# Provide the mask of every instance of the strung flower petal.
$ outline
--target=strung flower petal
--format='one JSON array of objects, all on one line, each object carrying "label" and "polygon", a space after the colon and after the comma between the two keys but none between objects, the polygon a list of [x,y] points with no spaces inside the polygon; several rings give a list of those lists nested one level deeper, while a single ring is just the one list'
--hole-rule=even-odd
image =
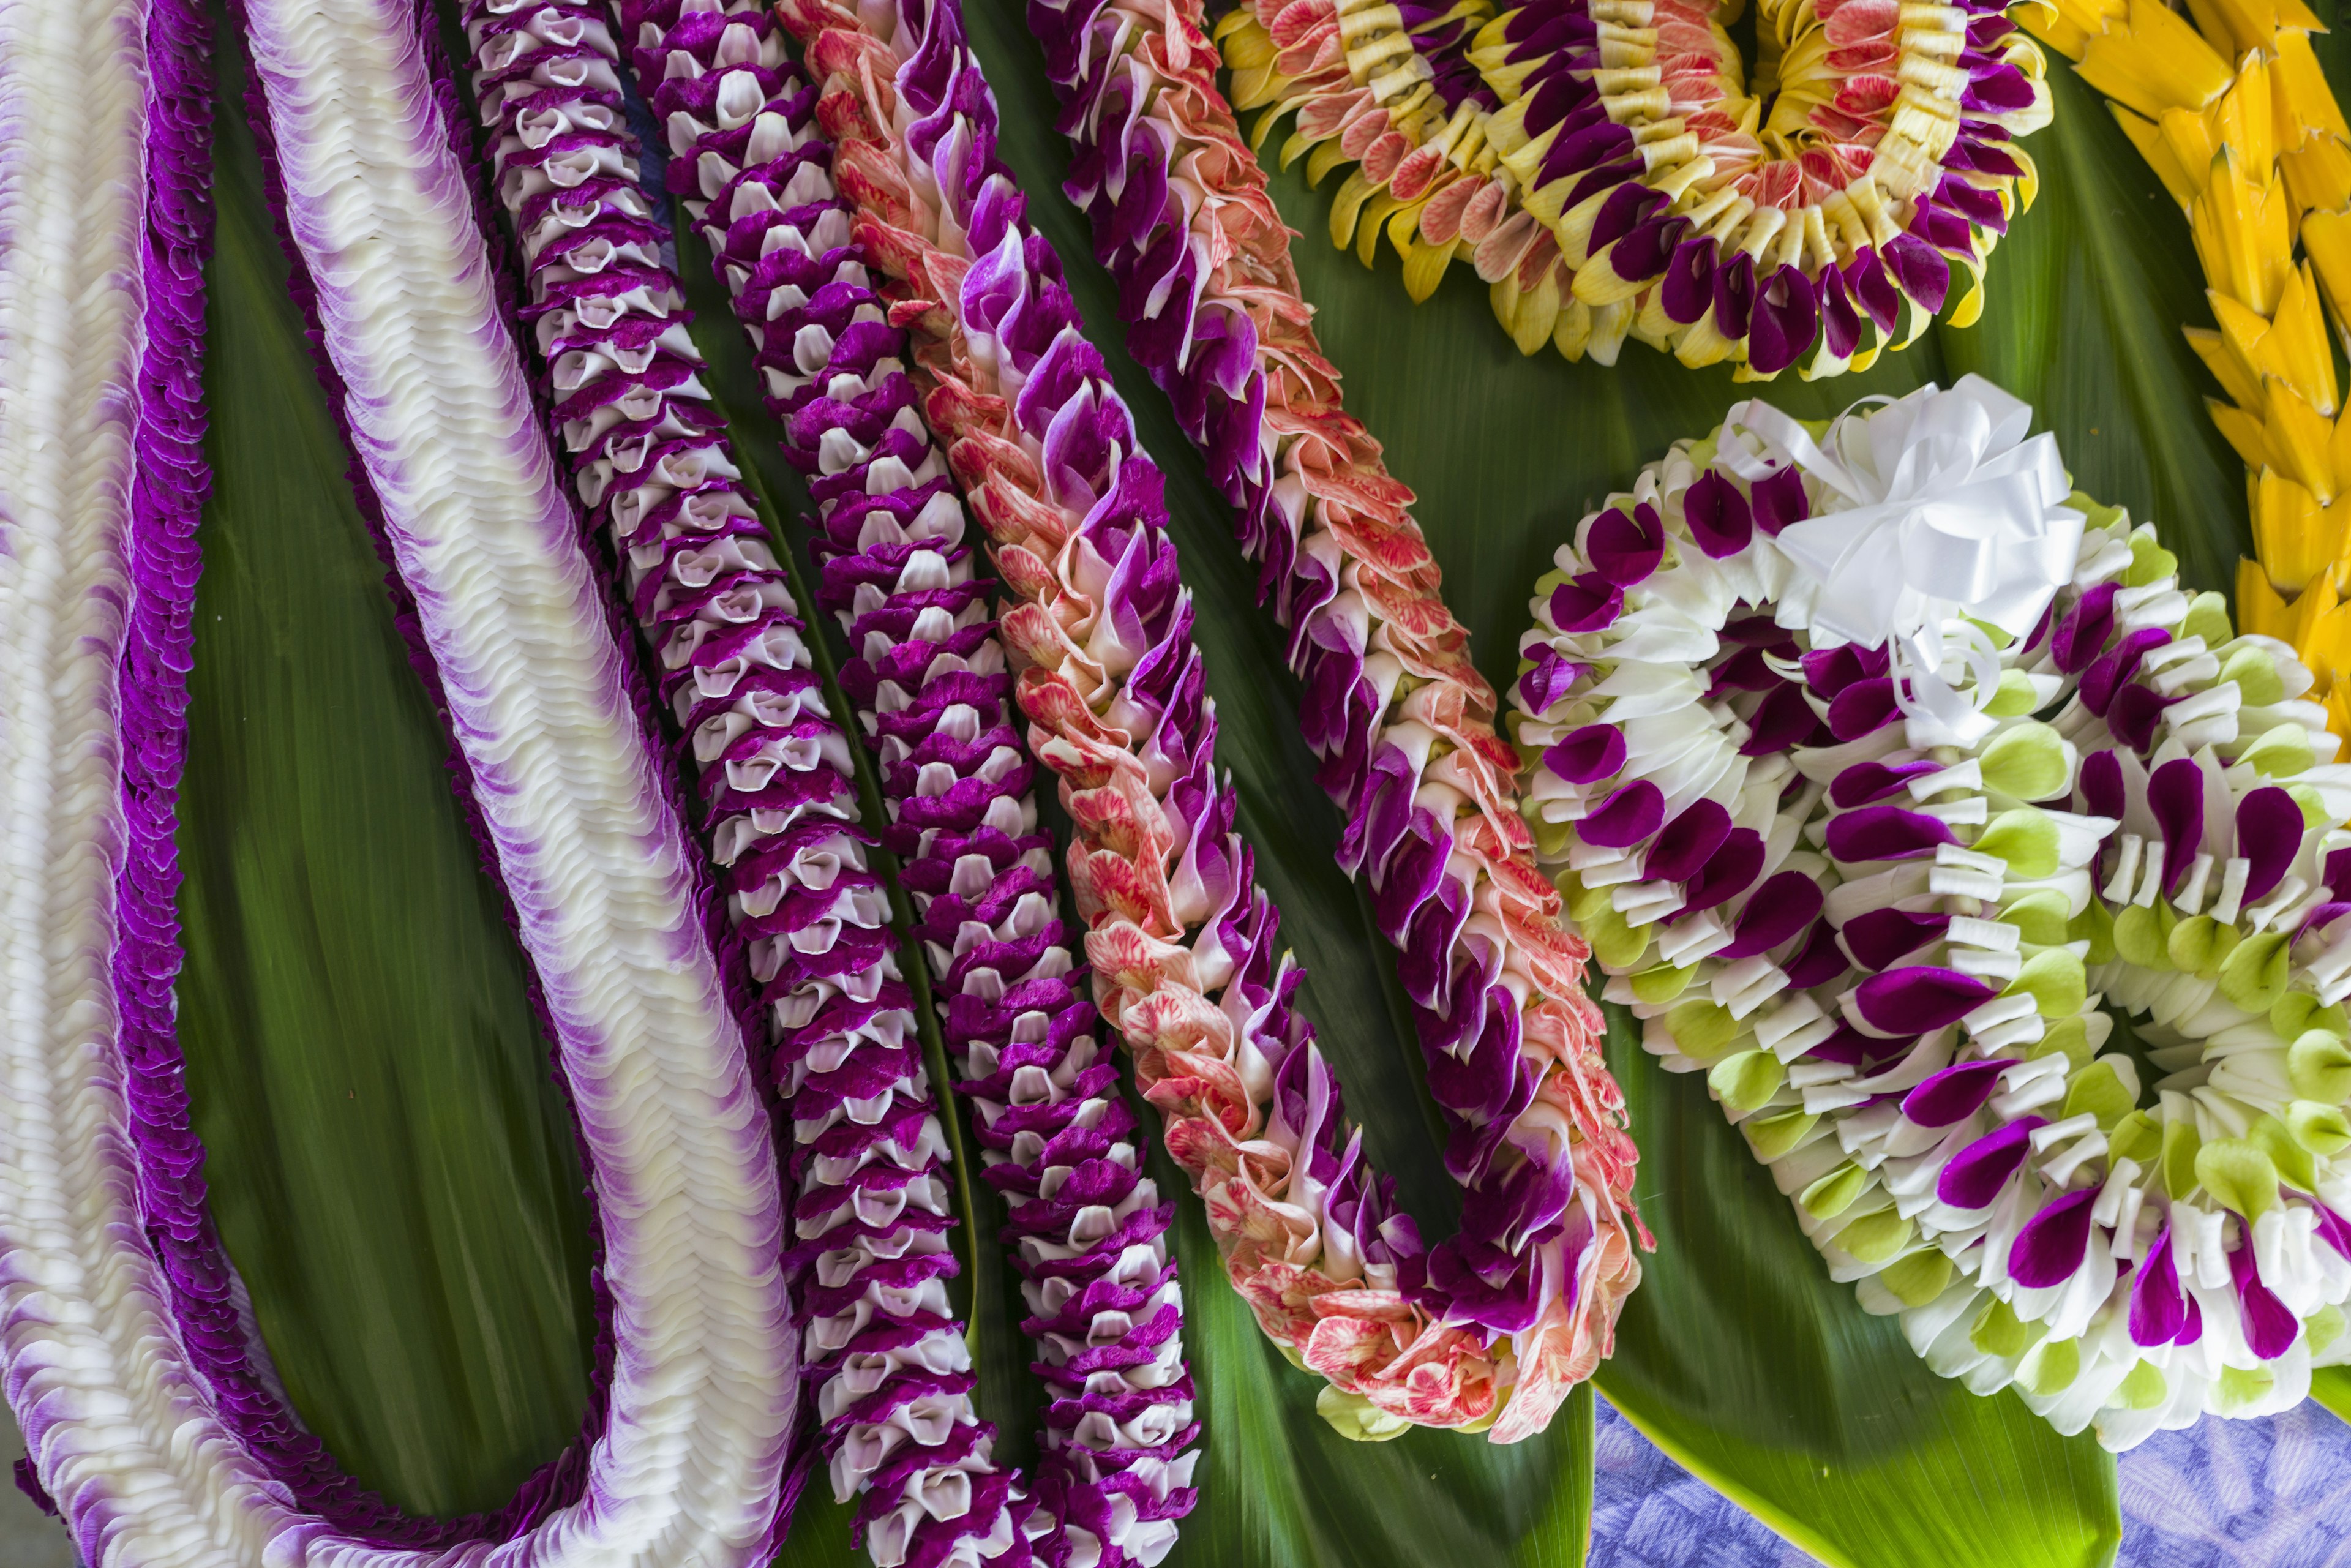
[{"label": "strung flower petal", "polygon": [[2156,768],[2148,782],[2148,804],[2162,837],[2164,848],[2162,887],[2167,894],[2175,891],[2201,845],[2204,825],[2204,779],[2200,765],[2189,758],[2177,758]]},{"label": "strung flower petal", "polygon": [[2085,758],[2079,772],[2078,786],[2084,798],[2085,810],[2091,814],[2119,820],[2124,816],[2126,806],[2126,789],[2119,758],[2112,750],[2100,750]]},{"label": "strung flower petal", "polygon": [[2114,621],[2114,601],[2118,587],[2114,583],[2103,583],[2086,592],[2059,625],[2052,642],[2052,655],[2060,673],[2068,675],[2080,673],[2098,656],[2111,635]]},{"label": "strung flower petal", "polygon": [[1972,1211],[1989,1207],[2022,1166],[2030,1152],[2030,1133],[2046,1124],[2043,1117],[2028,1115],[1975,1141],[1958,1154],[1938,1176],[1937,1197],[1955,1208]]},{"label": "strung flower petal", "polygon": [[1689,881],[1708,858],[1713,855],[1731,831],[1731,818],[1727,809],[1708,798],[1693,802],[1659,833],[1645,862],[1644,875],[1649,880],[1680,883]]},{"label": "strung flower petal", "polygon": [[2127,1329],[2134,1344],[2150,1348],[2174,1343],[2181,1338],[2192,1303],[2183,1296],[2174,1261],[2171,1227],[2167,1223],[2136,1272],[2131,1296]]},{"label": "strung flower petal", "polygon": [[2297,855],[2305,826],[2300,807],[2285,789],[2270,785],[2252,790],[2239,803],[2236,819],[2236,852],[2250,862],[2243,898],[2248,904],[2260,902],[2279,883]]},{"label": "strung flower petal", "polygon": [[2001,1072],[2013,1064],[1997,1058],[1959,1064],[1934,1073],[1903,1098],[1903,1115],[1922,1127],[1936,1128],[1952,1125],[1975,1113],[1992,1094]]},{"label": "strung flower petal", "polygon": [[1517,687],[1519,694],[1532,712],[1545,712],[1563,697],[1587,668],[1546,646],[1536,651],[1533,666],[1520,676]]},{"label": "strung flower petal", "polygon": [[1740,919],[1732,943],[1717,956],[1726,961],[1736,960],[1771,950],[1797,935],[1820,914],[1824,898],[1817,881],[1799,872],[1783,872],[1770,878],[1758,888]]},{"label": "strung flower petal", "polygon": [[1577,632],[1599,630],[1612,624],[1623,610],[1623,589],[1597,573],[1586,573],[1554,589],[1550,606],[1554,622],[1562,632]]},{"label": "strung flower petal", "polygon": [[2063,1283],[2080,1269],[2085,1258],[2092,1224],[2092,1208],[2099,1194],[2095,1186],[2066,1194],[2041,1209],[2022,1228],[2012,1246],[2008,1263],[2009,1271],[2017,1283],[2029,1289],[2043,1289]]},{"label": "strung flower petal", "polygon": [[2273,1360],[2286,1353],[2298,1336],[2301,1325],[2293,1312],[2262,1281],[2250,1236],[2229,1257],[2232,1282],[2239,1294],[2244,1333],[2251,1350],[2262,1360]]},{"label": "strung flower petal", "polygon": [[1544,751],[1543,763],[1566,782],[1585,786],[1614,776],[1623,769],[1626,757],[1626,744],[1621,730],[1613,726],[1599,724],[1581,727]]},{"label": "strung flower petal", "polygon": [[1636,585],[1656,571],[1663,554],[1666,532],[1654,508],[1641,503],[1629,517],[1621,507],[1604,512],[1592,523],[1584,541],[1584,552],[1597,576],[1620,588]]},{"label": "strung flower petal", "polygon": [[1866,1023],[1889,1034],[1921,1034],[1955,1023],[1997,993],[1997,988],[1980,979],[1953,970],[1928,966],[1919,966],[1869,977],[1857,990],[1857,1005]]},{"label": "strung flower petal", "polygon": [[1834,926],[1823,919],[1816,923],[1795,954],[1782,965],[1792,989],[1804,990],[1826,985],[1841,977],[1850,967],[1845,955],[1838,945]]},{"label": "strung flower petal", "polygon": [[1748,829],[1735,827],[1700,869],[1698,877],[1685,886],[1685,902],[1676,919],[1710,909],[1746,890],[1761,873],[1765,856],[1765,845],[1760,835]]},{"label": "strung flower petal", "polygon": [[1908,780],[1940,771],[1940,765],[1931,760],[1920,760],[1891,766],[1876,761],[1859,763],[1843,769],[1832,783],[1829,795],[1832,803],[1842,810],[1850,810],[1882,800],[1903,789]]},{"label": "strung flower petal", "polygon": [[1766,695],[1752,716],[1750,735],[1740,747],[1740,755],[1750,757],[1775,755],[1802,743],[1820,727],[1820,721],[1805,699],[1802,688],[1792,683],[1783,683]]},{"label": "strung flower petal", "polygon": [[1586,841],[1606,848],[1628,848],[1645,841],[1656,832],[1663,820],[1663,794],[1655,784],[1642,779],[1614,790],[1592,815],[1579,824],[1579,830]]},{"label": "strung flower petal", "polygon": [[1710,469],[1684,493],[1684,517],[1701,552],[1712,559],[1723,559],[1738,554],[1751,543],[1755,524],[1749,500],[1727,476]]},{"label": "strung flower petal", "polygon": [[1749,492],[1755,526],[1768,536],[1776,538],[1787,526],[1808,518],[1812,513],[1802,471],[1792,464],[1754,483]]},{"label": "strung flower petal", "polygon": [[1883,805],[1865,807],[1832,819],[1828,825],[1825,843],[1830,855],[1847,863],[1912,859],[1932,855],[1938,846],[1957,841],[1949,828],[1936,817]]},{"label": "strung flower petal", "polygon": [[1911,912],[1891,907],[1868,910],[1848,920],[1841,930],[1845,947],[1855,964],[1867,970],[1886,969],[1902,957],[1940,936],[1949,923],[1950,916],[1940,912]]},{"label": "strung flower petal", "polygon": [[1886,676],[1857,681],[1841,690],[1830,704],[1826,723],[1838,742],[1850,742],[1871,735],[1900,716],[1893,680]]}]

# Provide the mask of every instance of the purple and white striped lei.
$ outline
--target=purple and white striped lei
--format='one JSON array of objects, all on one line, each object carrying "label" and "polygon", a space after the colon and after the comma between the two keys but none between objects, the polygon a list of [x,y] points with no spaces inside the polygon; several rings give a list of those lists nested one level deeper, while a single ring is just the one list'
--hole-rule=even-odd
[{"label": "purple and white striped lei", "polygon": [[[121,967],[169,985],[169,825],[193,561],[187,545],[204,476],[196,465],[203,36],[187,12],[27,6],[0,16],[9,38],[0,73],[12,110],[70,87],[75,113],[11,112],[8,226],[79,201],[17,256],[39,270],[6,279],[6,302],[76,329],[47,342],[10,335],[0,385],[39,392],[59,425],[0,465],[12,522],[5,622],[22,641],[8,662],[37,700],[9,705],[20,785],[47,773],[57,819],[6,867],[11,901],[64,940],[13,957],[5,1225],[7,1384],[39,1473],[91,1562],[421,1563],[347,1517],[375,1504],[326,1494],[331,1476],[290,1474],[308,1440],[253,1425],[279,1414],[214,1377],[243,1359],[225,1312],[185,1309],[183,1291],[236,1301],[235,1280],[191,1273],[203,1226],[175,1092],[134,1079],[165,1071],[160,989],[116,1000]],[[503,1547],[425,1525],[434,1563],[751,1561],[769,1544],[794,1395],[773,1155],[702,925],[693,874],[568,515],[553,489],[411,10],[345,5],[294,16],[256,6],[253,43],[290,197],[287,213],[377,495],[554,1022],[605,1212],[617,1339],[610,1426],[587,1457],[584,1495]],[[147,98],[135,48],[90,55],[88,37],[142,38],[153,35]],[[141,463],[130,500],[104,476],[133,439]],[[141,211],[141,141],[151,141],[158,199]],[[58,462],[96,467],[97,486],[58,486]],[[152,236],[147,277],[128,259],[143,220]],[[59,301],[26,292],[121,279]],[[149,1248],[156,1228],[172,1230],[166,1270]],[[70,127],[78,165],[41,127]],[[126,691],[119,749],[107,692]],[[62,762],[29,739],[68,736]],[[135,1014],[122,1045],[111,1039],[118,1010]],[[119,393],[132,371],[144,401]]]},{"label": "purple and white striped lei", "polygon": [[946,1006],[942,1018],[978,1104],[991,1180],[1014,1199],[1010,1227],[1053,1401],[1033,1507],[988,1456],[994,1434],[972,1411],[970,1356],[944,1291],[954,1272],[945,1133],[921,1061],[912,1001],[889,944],[886,895],[856,824],[849,747],[825,709],[785,584],[695,371],[682,296],[642,196],[610,33],[594,7],[489,3],[468,8],[481,115],[496,133],[496,185],[524,239],[529,304],[585,499],[627,559],[627,588],[665,667],[662,685],[701,769],[714,845],[774,1024],[776,1075],[794,1122],[797,1244],[789,1257],[836,1494],[866,1494],[859,1521],[882,1563],[977,1561],[1029,1550],[1045,1563],[1156,1563],[1190,1503],[1191,1386],[1180,1359],[1180,1292],[1162,1234],[1171,1215],[1140,1166],[1053,904],[1050,838],[1037,831],[1029,764],[1004,714],[1011,680],[950,482],[914,414],[902,340],[871,289],[809,118],[814,100],[763,15],[627,8],[621,27],[678,159],[670,178],[704,225],[757,344],[771,398],[821,508],[825,603],[858,645],[842,680],[881,755],[889,830]]}]

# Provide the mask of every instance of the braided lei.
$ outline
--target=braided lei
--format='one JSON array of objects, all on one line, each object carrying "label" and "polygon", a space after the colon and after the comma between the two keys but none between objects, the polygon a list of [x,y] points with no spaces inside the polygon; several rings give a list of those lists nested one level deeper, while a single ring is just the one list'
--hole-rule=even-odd
[{"label": "braided lei", "polygon": [[[1758,403],[1735,406],[1716,436],[1677,445],[1583,524],[1539,589],[1513,707],[1537,844],[1653,1053],[1673,1071],[1700,1071],[1832,1269],[1873,1312],[1896,1312],[1928,1364],[1985,1394],[2011,1385],[2064,1433],[2092,1426],[2116,1450],[2203,1414],[2267,1414],[2304,1398],[2313,1367],[2351,1355],[2342,1309],[2351,1291],[2350,1046],[2351,784],[2302,665],[2274,639],[2233,635],[2220,595],[2184,592],[2152,528],[2066,489],[2048,436],[2021,442],[2031,411],[1973,380],[1802,429]],[[2026,614],[1944,621],[1943,640],[1855,636],[1851,572],[1922,547],[1914,512],[1900,540],[1848,534],[1849,556],[1822,553],[1875,497],[1851,478],[1894,483],[1928,451],[1957,404],[1976,419],[1974,478],[2043,466],[2035,536],[1993,534],[2003,559],[2040,553],[2052,569]],[[1970,482],[1949,469],[1922,505]]]},{"label": "braided lei", "polygon": [[1430,1076],[1465,1133],[1453,1167],[1469,1192],[1462,1234],[1427,1249],[1344,1126],[1337,1085],[1290,1000],[1300,979],[1233,822],[1235,801],[1213,767],[1214,714],[1165,521],[1162,485],[1080,323],[1050,245],[1024,222],[1024,200],[992,152],[996,109],[951,4],[855,13],[810,3],[783,12],[823,80],[816,120],[837,135],[840,187],[858,204],[855,235],[893,281],[890,316],[912,327],[928,414],[1019,603],[1003,621],[1037,757],[1057,773],[1081,841],[1069,852],[1098,998],[1134,1051],[1144,1092],[1167,1114],[1166,1145],[1202,1192],[1231,1277],[1271,1338],[1332,1384],[1321,1406],[1343,1431],[1384,1437],[1413,1423],[1487,1430],[1497,1442],[1531,1436],[1605,1351],[1618,1303],[1638,1276],[1618,1204],[1631,1160],[1597,1057],[1595,1019],[1572,984],[1580,950],[1550,922],[1548,897],[1515,875],[1473,770],[1492,766],[1472,744],[1414,777],[1442,734],[1462,734],[1461,686],[1406,670],[1410,644],[1365,655],[1362,618],[1349,654],[1374,671],[1364,692],[1417,690],[1404,715],[1418,753],[1384,768],[1378,832],[1393,932],[1410,954],[1405,982],[1443,1033]]},{"label": "braided lei", "polygon": [[532,319],[582,502],[611,539],[703,792],[706,833],[769,1025],[776,1087],[791,1124],[795,1245],[788,1255],[822,1451],[878,1564],[1158,1563],[1191,1504],[1192,1386],[1182,1362],[1180,1291],[1163,1233],[1172,1215],[1141,1166],[1055,906],[1049,844],[1028,791],[1033,770],[1004,714],[1011,679],[953,489],[913,412],[903,340],[871,288],[810,115],[816,99],[765,15],[632,4],[613,17],[674,156],[668,176],[707,236],[820,510],[821,604],[837,614],[858,653],[840,677],[882,762],[886,848],[902,861],[951,1046],[978,1110],[989,1178],[1011,1201],[1009,1227],[1046,1381],[1045,1458],[1032,1490],[994,1463],[963,1327],[950,1310],[948,1145],[855,800],[851,744],[828,709],[785,575],[771,553],[721,420],[700,384],[681,289],[642,191],[612,29],[594,5],[477,0],[467,16],[480,116],[496,139],[496,187],[523,244]]},{"label": "braided lei", "polygon": [[1497,11],[1484,0],[1446,5],[1348,0],[1240,0],[1215,26],[1238,110],[1261,110],[1249,145],[1295,114],[1280,162],[1307,156],[1310,180],[1353,164],[1332,202],[1331,235],[1371,265],[1383,232],[1403,259],[1406,290],[1425,300],[1456,258],[1469,260],[1522,354],[1551,341],[1566,358],[1612,364],[1628,335],[1697,366],[1731,361],[1757,379],[1796,366],[1806,378],[1866,368],[1885,349],[1905,347],[1945,305],[1955,266],[1970,276],[1952,324],[1978,318],[1985,259],[2038,179],[2013,141],[2049,121],[2042,54],[2006,20],[1998,0],[1901,6],[1889,0],[1758,0],[1761,50],[1750,85],[1729,32],[1740,0],[1539,0]]}]

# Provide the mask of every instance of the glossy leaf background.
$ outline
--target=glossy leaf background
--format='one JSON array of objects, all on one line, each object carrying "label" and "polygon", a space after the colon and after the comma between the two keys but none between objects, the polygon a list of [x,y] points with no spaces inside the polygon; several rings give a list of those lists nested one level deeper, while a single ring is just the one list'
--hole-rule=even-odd
[{"label": "glossy leaf background", "polygon": [[[298,1407],[349,1466],[405,1504],[436,1511],[491,1505],[573,1435],[584,1394],[585,1222],[563,1110],[522,994],[520,964],[446,790],[442,743],[400,647],[291,308],[231,89],[220,158],[222,248],[212,275],[215,498],[208,511],[184,831],[190,952],[182,1013],[218,1214]],[[1615,371],[1515,354],[1463,267],[1426,307],[1407,307],[1392,252],[1370,273],[1324,240],[1326,200],[1293,171],[1274,180],[1326,347],[1416,507],[1488,676],[1510,676],[1531,584],[1580,515],[1678,436],[1700,433],[1755,390],[1803,416],[1977,370],[2033,402],[2085,489],[2158,521],[2198,586],[2227,588],[2246,539],[2241,468],[2201,410],[2207,381],[2176,329],[2208,318],[2184,224],[2095,99],[2059,66],[2056,125],[2027,144],[2043,175],[2039,202],[1995,256],[1982,322],[1935,333],[1865,377],[1750,389],[1630,344]],[[1834,1286],[1697,1080],[1657,1071],[1621,1027],[1611,1040],[1644,1152],[1639,1199],[1659,1242],[1600,1386],[1652,1438],[1811,1552],[1837,1564],[2100,1564],[2119,1535],[2113,1465],[2087,1437],[2061,1441],[2011,1396],[1983,1401],[1924,1372],[1890,1322],[1867,1318]],[[974,37],[1006,111],[1004,144],[1164,468],[1246,831],[1310,978],[1303,998],[1376,1159],[1433,1235],[1456,1223],[1432,1113],[1386,950],[1332,858],[1339,825],[1296,731],[1296,692],[1220,501],[1150,384],[1117,352],[1113,292],[1057,184],[1068,159],[1031,38],[1010,0],[971,0]],[[1588,1533],[1592,1406],[1581,1395],[1545,1437],[1511,1450],[1434,1432],[1376,1447],[1345,1443],[1312,1413],[1317,1380],[1285,1364],[1224,1282],[1195,1200],[1177,1219],[1206,1452],[1178,1564],[1578,1563]],[[1025,1459],[1037,1394],[1018,1334],[1019,1299],[989,1243],[964,1278],[999,1451]],[[717,388],[793,541],[799,494],[753,400],[746,351],[690,240],[684,259]],[[785,1560],[814,1566],[856,1560],[820,1477],[812,1480]],[[965,1240],[996,1223],[982,1188]]]}]

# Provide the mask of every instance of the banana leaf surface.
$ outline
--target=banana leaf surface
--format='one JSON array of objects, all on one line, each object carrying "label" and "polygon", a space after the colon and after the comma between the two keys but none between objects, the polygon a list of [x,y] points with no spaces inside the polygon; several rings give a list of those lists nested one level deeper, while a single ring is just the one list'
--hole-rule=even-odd
[{"label": "banana leaf surface", "polygon": [[[215,1207],[292,1398],[350,1469],[406,1507],[442,1514],[493,1505],[574,1437],[585,1398],[589,1222],[570,1138],[515,946],[446,786],[445,744],[406,660],[287,287],[227,58],[216,169],[222,242],[211,273],[213,462],[183,831],[188,952],[181,1014]],[[1824,1270],[1698,1081],[1658,1071],[1619,1016],[1609,1042],[1644,1154],[1637,1197],[1658,1243],[1598,1386],[1666,1450],[1825,1563],[1878,1568],[1959,1563],[2059,1568],[2110,1563],[2120,1537],[2114,1465],[2088,1437],[2061,1439],[2011,1396],[1981,1400],[1925,1372],[1891,1321],[1868,1318]],[[1790,413],[1821,418],[1862,397],[1980,371],[2032,402],[2085,490],[2157,521],[2196,586],[2227,589],[2247,541],[2242,469],[2202,410],[2210,384],[2177,329],[2209,319],[2185,224],[2090,90],[2057,67],[2055,124],[2026,144],[2042,171],[2038,201],[1995,255],[1981,321],[1933,331],[1862,376],[1767,389]],[[1509,680],[1533,580],[1583,512],[1677,437],[1708,430],[1750,388],[1630,344],[1616,369],[1516,354],[1464,267],[1424,307],[1407,305],[1392,252],[1368,270],[1325,241],[1328,199],[1293,168],[1273,179],[1325,346],[1416,507],[1488,677]],[[1309,979],[1302,998],[1375,1160],[1432,1236],[1458,1218],[1394,968],[1363,900],[1333,864],[1339,825],[1297,732],[1297,692],[1218,498],[1156,392],[1119,350],[1113,287],[1058,184],[1069,159],[1034,44],[1014,0],[970,0],[974,39],[1005,110],[1004,145],[1163,467],[1245,831]],[[1187,1339],[1206,1432],[1199,1506],[1172,1562],[1180,1564],[1580,1563],[1587,1548],[1592,1477],[1592,1396],[1580,1392],[1545,1437],[1510,1449],[1428,1431],[1380,1446],[1348,1443],[1315,1416],[1317,1380],[1284,1363],[1225,1283],[1197,1203],[1185,1197],[1174,1233],[1187,1283]],[[1027,1370],[1017,1289],[991,1240],[1000,1216],[984,1186],[966,1181],[963,1294],[1003,1456],[1029,1458],[1040,1386]],[[803,497],[758,404],[746,351],[690,235],[680,253],[717,391],[789,545]],[[783,1560],[799,1566],[859,1560],[820,1476],[806,1494]],[[2351,1413],[2351,1380],[2335,1374],[2318,1396]],[[1163,1193],[1183,1193],[1181,1176],[1155,1156]]]}]

